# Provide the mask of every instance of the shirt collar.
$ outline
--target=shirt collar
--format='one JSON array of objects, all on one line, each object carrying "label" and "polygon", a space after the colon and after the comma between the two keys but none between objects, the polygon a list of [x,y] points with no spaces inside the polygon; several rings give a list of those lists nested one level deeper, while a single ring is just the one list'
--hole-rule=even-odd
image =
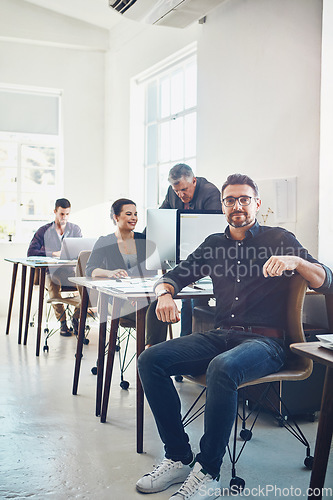
[{"label": "shirt collar", "polygon": [[[258,221],[256,220],[254,225],[249,229],[246,231],[245,235],[245,239],[248,239],[257,235],[260,229],[260,227]],[[233,239],[230,234],[230,229],[229,225],[228,225],[225,230],[225,237],[228,239]]]}]

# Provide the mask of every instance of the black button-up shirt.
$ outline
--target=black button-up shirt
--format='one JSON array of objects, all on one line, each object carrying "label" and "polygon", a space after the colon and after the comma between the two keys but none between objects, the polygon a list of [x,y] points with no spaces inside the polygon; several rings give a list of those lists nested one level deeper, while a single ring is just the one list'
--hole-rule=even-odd
[{"label": "black button-up shirt", "polygon": [[[216,301],[216,306],[215,328],[223,325],[262,326],[281,328],[286,327],[286,306],[288,282],[293,272],[286,272],[280,277],[271,277],[265,278],[263,274],[263,264],[273,255],[295,255],[313,263],[318,263],[298,241],[293,234],[283,228],[262,226],[257,222],[247,231],[245,239],[240,241],[232,239],[228,226],[224,232],[211,235],[184,261],[171,271],[164,275],[158,283],[165,282],[173,284],[176,294],[185,286],[203,277],[208,275],[212,278],[214,294]],[[326,278],[324,283],[317,291],[324,293],[333,293],[333,283],[332,270],[321,264],[326,272]]]}]

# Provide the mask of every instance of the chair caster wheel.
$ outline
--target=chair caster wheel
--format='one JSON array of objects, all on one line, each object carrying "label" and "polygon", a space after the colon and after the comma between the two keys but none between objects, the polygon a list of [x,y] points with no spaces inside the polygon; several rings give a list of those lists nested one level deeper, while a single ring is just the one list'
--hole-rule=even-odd
[{"label": "chair caster wheel", "polygon": [[85,328],[86,332],[89,332],[90,331],[90,327],[88,324]]},{"label": "chair caster wheel", "polygon": [[304,461],[304,464],[307,469],[312,470],[314,458],[313,456],[307,456]]},{"label": "chair caster wheel", "polygon": [[33,321],[29,323],[30,328],[31,327],[34,327],[34,322]]},{"label": "chair caster wheel", "polygon": [[47,334],[49,333],[49,329],[48,328],[44,328],[44,333]]},{"label": "chair caster wheel", "polygon": [[235,493],[239,493],[243,490],[245,486],[245,480],[241,478],[236,476],[230,480],[230,488],[233,494]]},{"label": "chair caster wheel", "polygon": [[91,367],[91,372],[93,375],[97,375],[97,367],[93,367],[92,369]]},{"label": "chair caster wheel", "polygon": [[120,382],[120,386],[122,389],[126,390],[128,389],[130,384],[129,383],[128,381],[124,381],[124,380]]},{"label": "chair caster wheel", "polygon": [[83,344],[86,345],[90,344],[89,343],[89,339],[88,338],[84,338],[83,340]]},{"label": "chair caster wheel", "polygon": [[121,346],[117,345],[115,347],[115,352],[119,352],[120,351],[120,347]]},{"label": "chair caster wheel", "polygon": [[240,432],[240,436],[243,440],[244,441],[250,441],[252,437],[252,432],[248,429],[242,429]]},{"label": "chair caster wheel", "polygon": [[44,345],[43,348],[43,352],[49,352],[49,346],[48,345]]}]

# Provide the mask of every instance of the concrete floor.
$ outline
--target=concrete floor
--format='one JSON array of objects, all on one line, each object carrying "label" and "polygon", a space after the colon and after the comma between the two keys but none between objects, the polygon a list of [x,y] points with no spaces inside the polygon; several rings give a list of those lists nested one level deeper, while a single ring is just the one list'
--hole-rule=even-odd
[{"label": "concrete floor", "polygon": [[[129,391],[124,391],[119,386],[119,366],[116,359],[116,369],[112,387],[107,423],[103,424],[94,415],[96,377],[90,371],[96,362],[97,344],[97,328],[93,326],[89,336],[90,342],[84,349],[78,395],[73,397],[71,393],[76,343],[75,337],[63,338],[56,334],[49,340],[50,353],[42,353],[38,359],[35,355],[35,328],[29,332],[28,346],[17,345],[17,321],[13,316],[10,335],[5,335],[5,318],[0,318],[0,377],[1,381],[0,482],[0,499],[91,499],[108,500],[148,498],[135,491],[135,481],[163,458],[163,452],[149,408],[145,408],[144,454],[136,454],[135,431],[135,365],[131,364],[126,377],[130,384]],[[265,414],[258,421],[252,440],[247,446],[238,464],[237,473],[247,481],[243,496],[250,498],[264,497],[268,498],[305,496],[311,474],[303,465],[305,453],[304,447],[284,429],[277,426],[269,414]],[[200,389],[195,384],[185,382],[178,385],[186,409]],[[187,428],[195,452],[202,430],[202,418]],[[302,427],[313,448],[317,424],[301,420]],[[221,487],[228,487],[230,478],[230,465],[227,457],[222,468]],[[148,495],[150,499],[167,500],[178,487],[172,487],[165,492]],[[333,488],[333,465],[331,457],[325,486]]]}]

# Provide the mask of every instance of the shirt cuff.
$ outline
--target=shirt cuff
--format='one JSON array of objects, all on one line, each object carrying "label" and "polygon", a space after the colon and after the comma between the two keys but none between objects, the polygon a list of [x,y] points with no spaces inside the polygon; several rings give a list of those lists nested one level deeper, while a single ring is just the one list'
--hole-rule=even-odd
[{"label": "shirt cuff", "polygon": [[325,294],[326,293],[333,293],[333,279],[332,272],[328,267],[323,264],[321,264],[325,271],[326,276],[324,282],[320,287],[316,288],[311,288],[316,292]]},{"label": "shirt cuff", "polygon": [[161,284],[166,283],[172,285],[174,288],[174,295],[177,295],[180,290],[179,286],[177,285],[175,281],[174,282],[171,278],[163,277],[158,280],[158,281],[154,286],[154,293],[155,291],[157,286]]}]

